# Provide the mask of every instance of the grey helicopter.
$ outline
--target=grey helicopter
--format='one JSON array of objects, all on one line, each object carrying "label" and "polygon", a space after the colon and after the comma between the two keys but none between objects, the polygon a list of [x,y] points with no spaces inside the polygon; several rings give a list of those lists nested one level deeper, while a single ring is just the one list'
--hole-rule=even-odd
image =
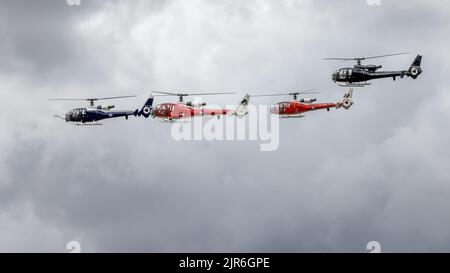
[{"label": "grey helicopter", "polygon": [[408,54],[410,53],[397,53],[395,54],[391,54],[368,57],[346,58],[325,58],[325,60],[354,61],[358,62],[352,67],[347,67],[336,70],[332,75],[332,79],[334,82],[341,83],[340,86],[349,87],[363,87],[371,84],[366,81],[384,78],[391,78],[395,81],[397,77],[403,78],[406,76],[415,79],[422,73],[421,63],[422,57],[421,55],[417,55],[411,65],[407,70],[393,71],[377,71],[383,66],[374,64],[363,65],[360,61],[371,59]]}]

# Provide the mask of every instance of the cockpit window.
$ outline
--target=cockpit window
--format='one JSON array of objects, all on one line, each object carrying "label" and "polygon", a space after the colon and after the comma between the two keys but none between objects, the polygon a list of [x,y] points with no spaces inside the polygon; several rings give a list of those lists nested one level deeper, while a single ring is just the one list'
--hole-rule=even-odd
[{"label": "cockpit window", "polygon": [[163,104],[162,106],[161,104],[159,109],[163,111],[169,111],[173,110],[174,106],[170,104]]},{"label": "cockpit window", "polygon": [[278,106],[278,111],[281,113],[285,111],[287,107],[288,108],[290,105],[290,103],[288,102],[282,102],[284,103],[279,103]]}]

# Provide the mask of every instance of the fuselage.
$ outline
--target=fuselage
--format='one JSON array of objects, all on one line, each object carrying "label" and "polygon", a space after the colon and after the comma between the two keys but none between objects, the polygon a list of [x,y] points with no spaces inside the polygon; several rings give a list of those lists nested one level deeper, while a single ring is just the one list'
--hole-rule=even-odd
[{"label": "fuselage", "polygon": [[227,109],[211,109],[197,108],[183,104],[179,103],[165,103],[154,106],[151,111],[151,116],[164,119],[171,120],[176,120],[194,117],[195,116],[209,116],[224,115],[228,114],[229,110]]},{"label": "fuselage", "polygon": [[271,105],[270,111],[273,115],[274,114],[282,116],[298,116],[303,113],[305,112],[323,109],[328,109],[336,107],[336,103],[301,103],[297,101],[292,101],[290,102],[280,102],[272,106]]},{"label": "fuselage", "polygon": [[374,71],[369,71],[364,69],[358,68],[343,68],[336,71],[332,74],[332,80],[336,82],[345,82],[352,83],[363,82],[368,81],[373,79],[386,78],[393,77],[391,78],[399,77],[403,77],[407,75],[408,71],[382,71],[378,72]]},{"label": "fuselage", "polygon": [[125,117],[128,118],[128,116],[133,115],[135,111],[108,111],[93,109],[81,108],[77,108],[70,111],[66,114],[65,119],[68,122],[76,122],[85,123],[94,122],[105,119],[121,117]]}]

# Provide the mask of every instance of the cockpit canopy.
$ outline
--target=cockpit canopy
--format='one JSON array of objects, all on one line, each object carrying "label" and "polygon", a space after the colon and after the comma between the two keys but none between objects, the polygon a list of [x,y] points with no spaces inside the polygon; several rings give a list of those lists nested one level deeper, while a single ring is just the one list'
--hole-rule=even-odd
[{"label": "cockpit canopy", "polygon": [[338,79],[339,71],[340,70],[336,70],[332,75],[332,80],[335,81]]},{"label": "cockpit canopy", "polygon": [[351,68],[341,68],[343,69],[336,70],[332,75],[333,82],[334,81],[341,80],[345,80],[352,77],[353,69]]},{"label": "cockpit canopy", "polygon": [[291,104],[290,102],[281,102],[271,106],[270,108],[270,112],[273,114],[283,114],[286,110],[288,108],[292,105]]},{"label": "cockpit canopy", "polygon": [[66,121],[81,122],[83,117],[86,115],[86,108],[77,108],[70,111],[66,114]]},{"label": "cockpit canopy", "polygon": [[171,111],[173,110],[175,106],[172,104],[159,104],[161,105],[157,105],[156,108],[157,110],[162,111]]},{"label": "cockpit canopy", "polygon": [[152,111],[155,114],[159,116],[163,116],[168,115],[175,109],[175,104],[168,103],[166,104],[160,104],[154,107]]}]

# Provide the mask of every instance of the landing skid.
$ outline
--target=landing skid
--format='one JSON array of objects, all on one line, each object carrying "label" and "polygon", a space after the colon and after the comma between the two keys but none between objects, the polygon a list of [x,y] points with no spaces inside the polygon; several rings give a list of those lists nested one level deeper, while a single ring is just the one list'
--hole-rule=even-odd
[{"label": "landing skid", "polygon": [[104,124],[97,122],[83,123],[77,122],[75,123],[74,124],[74,125],[79,126],[99,126]]},{"label": "landing skid", "polygon": [[280,120],[281,119],[296,118],[302,118],[306,116],[302,114],[294,114],[292,115],[279,115]]},{"label": "landing skid", "polygon": [[190,120],[186,119],[160,119],[159,121],[162,123],[183,123],[190,122]]},{"label": "landing skid", "polygon": [[365,83],[351,83],[343,84],[339,84],[339,86],[344,87],[363,87],[371,85],[371,83],[363,82]]}]

